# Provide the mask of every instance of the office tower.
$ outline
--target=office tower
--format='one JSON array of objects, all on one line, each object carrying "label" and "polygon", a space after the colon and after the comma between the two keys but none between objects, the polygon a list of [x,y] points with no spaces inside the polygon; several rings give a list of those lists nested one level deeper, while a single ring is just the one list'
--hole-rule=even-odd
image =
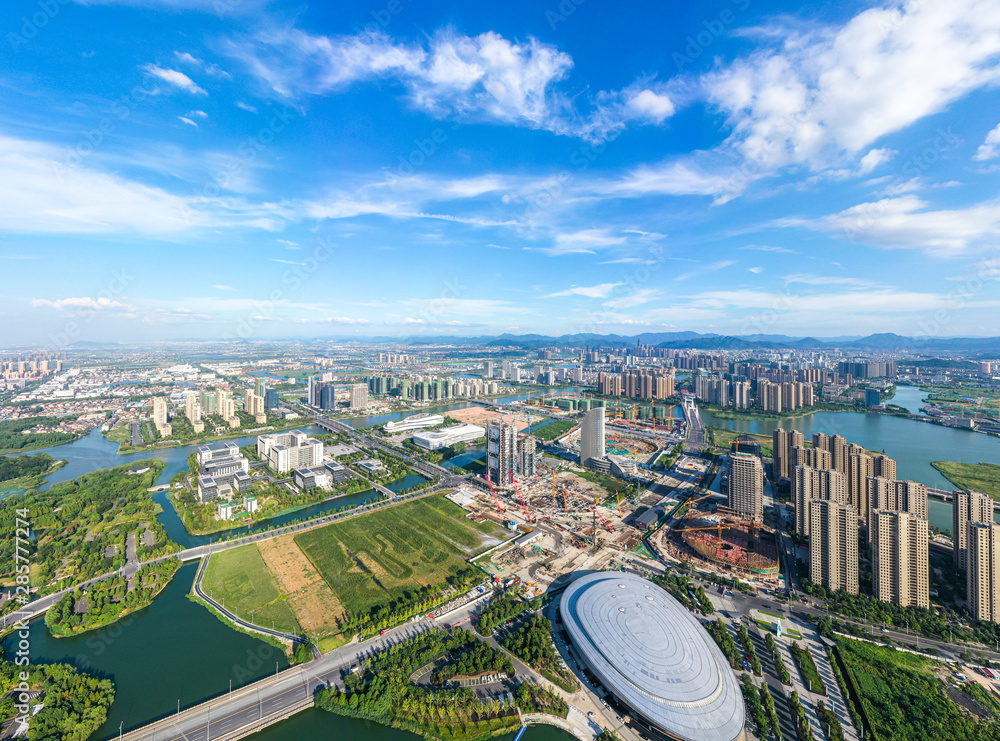
[{"label": "office tower", "polygon": [[[867,513],[881,510],[907,512],[926,519],[928,515],[928,494],[927,487],[920,483],[912,481],[901,481],[873,475],[866,480],[866,499]],[[869,540],[871,540],[870,514],[863,514],[862,519],[866,521],[869,527]]]},{"label": "office tower", "polygon": [[321,385],[319,388],[317,407],[321,410],[333,410],[337,408],[336,389],[333,385]]},{"label": "office tower", "polygon": [[494,377],[495,365],[494,361],[484,361],[483,377],[487,379],[491,379]]},{"label": "office tower", "polygon": [[832,590],[843,590],[853,594],[858,594],[858,514],[856,509],[848,504],[828,499],[814,499],[809,503],[810,509],[809,519],[811,523],[810,542],[810,580]]},{"label": "office tower", "polygon": [[990,524],[994,522],[993,502],[991,498],[979,492],[973,491],[954,491],[953,496],[953,526],[952,530],[953,544],[953,556],[955,564],[962,569],[967,568],[968,560],[968,527],[970,523],[985,523]]},{"label": "office tower", "polygon": [[365,408],[368,404],[368,389],[366,385],[362,384],[352,384],[350,388],[350,408],[352,409]]},{"label": "office tower", "polygon": [[870,520],[873,566],[873,588],[876,599],[906,607],[929,607],[929,558],[928,553],[929,533],[927,520],[907,512],[877,510],[871,514]]},{"label": "office tower", "polygon": [[805,466],[797,466],[793,469],[791,478],[793,499],[795,503],[796,533],[809,537],[811,530],[810,519],[811,513],[811,502],[815,500],[829,500],[849,504],[846,475],[830,469],[815,469]]},{"label": "office tower", "polygon": [[589,460],[602,458],[605,454],[605,407],[594,407],[587,412],[581,424],[580,445],[580,463],[586,465]]},{"label": "office tower", "polygon": [[255,384],[254,391],[257,395],[263,397],[267,389],[265,378],[259,377],[255,378]]},{"label": "office tower", "polygon": [[764,476],[762,462],[756,455],[745,453],[728,453],[728,493],[729,507],[742,517],[760,522],[763,518],[763,482]]},{"label": "office tower", "polygon": [[278,409],[280,402],[280,398],[278,393],[275,389],[267,388],[264,396],[265,406],[265,410],[274,410]]},{"label": "office tower", "polygon": [[153,397],[153,423],[161,435],[168,438],[172,433],[172,426],[168,423],[169,403],[165,397]]},{"label": "office tower", "polygon": [[977,620],[1000,622],[1000,526],[995,523],[969,523],[968,532],[967,608]]},{"label": "office tower", "polygon": [[791,448],[804,446],[804,437],[802,433],[796,430],[785,430],[777,427],[773,432],[772,469],[772,476],[775,482],[790,478],[793,467],[791,463]]},{"label": "office tower", "polygon": [[324,377],[317,375],[308,377],[307,396],[307,404],[317,408],[321,408],[321,397],[322,391],[325,385],[322,379]]}]

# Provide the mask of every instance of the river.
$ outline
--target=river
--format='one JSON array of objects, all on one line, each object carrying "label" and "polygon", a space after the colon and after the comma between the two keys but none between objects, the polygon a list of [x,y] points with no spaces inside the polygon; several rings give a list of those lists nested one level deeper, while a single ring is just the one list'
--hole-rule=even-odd
[{"label": "river", "polygon": [[[883,451],[897,461],[898,478],[917,481],[938,489],[951,490],[955,487],[930,464],[940,460],[972,463],[985,462],[1000,463],[1000,439],[983,434],[894,416],[853,412],[817,412],[787,420],[720,420],[710,411],[700,410],[704,424],[746,432],[770,435],[775,428],[796,429],[804,433],[807,439],[815,432],[843,435],[847,440],[872,450]],[[929,523],[942,530],[950,530],[952,525],[951,504],[932,499],[929,503]],[[923,392],[912,386],[897,386],[897,396],[890,402],[918,410]]]}]

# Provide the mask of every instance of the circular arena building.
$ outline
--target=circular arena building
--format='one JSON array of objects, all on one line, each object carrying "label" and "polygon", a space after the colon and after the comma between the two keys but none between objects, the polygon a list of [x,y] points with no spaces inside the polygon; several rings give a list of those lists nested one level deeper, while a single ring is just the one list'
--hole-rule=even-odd
[{"label": "circular arena building", "polygon": [[643,578],[620,572],[597,572],[578,579],[567,587],[560,601],[561,616],[572,643],[586,666],[621,703],[631,709],[633,715],[667,737],[687,741],[733,741],[744,738],[745,705],[737,679],[715,641],[691,613],[663,589]]}]

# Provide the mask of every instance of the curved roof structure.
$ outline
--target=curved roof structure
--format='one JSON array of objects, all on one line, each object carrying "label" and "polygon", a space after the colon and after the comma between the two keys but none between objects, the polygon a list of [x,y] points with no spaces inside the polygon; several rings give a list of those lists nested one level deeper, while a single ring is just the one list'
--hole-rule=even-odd
[{"label": "curved roof structure", "polygon": [[714,640],[691,613],[664,590],[646,579],[620,572],[600,572],[581,577],[566,588],[560,603],[561,615],[573,643],[592,672],[601,680],[602,684],[646,722],[669,735],[685,741],[735,741],[744,731],[745,707],[737,679]]}]

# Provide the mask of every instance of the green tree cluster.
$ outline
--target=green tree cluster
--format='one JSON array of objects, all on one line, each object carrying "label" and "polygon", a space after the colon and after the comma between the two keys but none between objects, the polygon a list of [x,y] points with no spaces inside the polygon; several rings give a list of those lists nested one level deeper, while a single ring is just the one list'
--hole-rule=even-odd
[{"label": "green tree cluster", "polygon": [[553,643],[551,622],[541,614],[536,613],[520,627],[509,635],[503,643],[504,647],[558,686],[568,692],[575,692],[579,686],[573,674],[560,660]]},{"label": "green tree cluster", "polygon": [[525,610],[528,606],[521,598],[522,591],[520,587],[515,587],[506,591],[491,601],[483,610],[476,623],[476,629],[482,635],[487,636],[491,635],[494,629],[500,625],[510,620]]}]

